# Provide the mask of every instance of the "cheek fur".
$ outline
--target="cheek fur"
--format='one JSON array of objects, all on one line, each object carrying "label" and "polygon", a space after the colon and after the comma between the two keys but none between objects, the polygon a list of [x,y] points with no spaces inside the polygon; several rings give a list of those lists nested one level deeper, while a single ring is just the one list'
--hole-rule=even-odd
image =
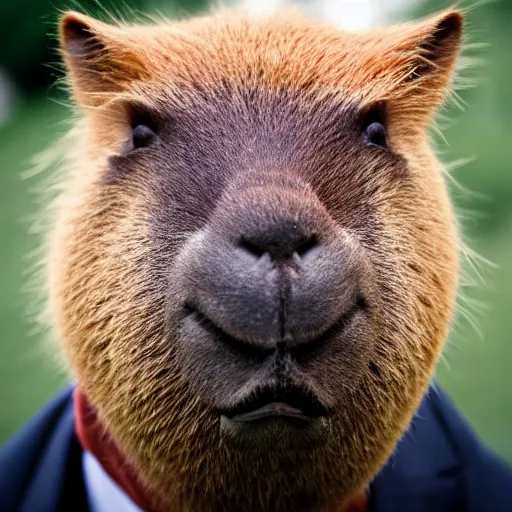
[{"label": "cheek fur", "polygon": [[[404,362],[404,370],[419,378],[417,393],[421,393],[432,375],[433,369],[442,351],[454,315],[458,278],[458,236],[445,185],[441,177],[441,169],[433,160],[430,173],[416,174],[416,168],[411,168],[411,185],[403,192],[380,202],[386,205],[381,215],[383,229],[377,244],[373,246],[382,294],[382,308],[384,319],[381,330],[407,354],[409,360]],[[400,370],[398,365],[393,371]]]}]

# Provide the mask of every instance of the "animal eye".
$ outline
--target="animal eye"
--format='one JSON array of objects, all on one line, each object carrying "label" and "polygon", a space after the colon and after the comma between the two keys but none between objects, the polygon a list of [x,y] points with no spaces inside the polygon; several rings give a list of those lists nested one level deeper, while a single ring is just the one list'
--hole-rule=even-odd
[{"label": "animal eye", "polygon": [[367,126],[365,132],[365,137],[368,143],[385,148],[387,147],[387,143],[386,130],[383,124],[377,122],[373,122]]},{"label": "animal eye", "polygon": [[383,148],[387,148],[387,135],[385,125],[385,106],[381,104],[378,104],[373,106],[365,112],[362,118],[362,126],[363,136],[366,143],[373,146],[377,146]]},{"label": "animal eye", "polygon": [[130,105],[129,118],[131,129],[131,134],[127,148],[127,152],[148,147],[157,138],[158,132],[157,124],[155,120],[155,116],[145,108],[137,105]]},{"label": "animal eye", "polygon": [[150,145],[156,137],[156,134],[152,127],[144,124],[138,124],[132,128],[132,149],[137,149],[146,147]]}]

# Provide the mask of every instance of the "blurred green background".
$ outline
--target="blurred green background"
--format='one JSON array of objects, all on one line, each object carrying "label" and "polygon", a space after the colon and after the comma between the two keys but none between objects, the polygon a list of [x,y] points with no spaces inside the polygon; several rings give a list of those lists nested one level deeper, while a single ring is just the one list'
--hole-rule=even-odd
[{"label": "blurred green background", "polygon": [[[438,371],[438,378],[483,438],[501,455],[512,462],[512,338],[509,334],[512,315],[512,140],[512,83],[512,59],[510,52],[512,41],[512,3],[504,0],[480,5],[469,12],[470,40],[487,46],[470,52],[483,62],[468,74],[477,79],[477,87],[462,91],[460,95],[467,105],[464,111],[448,109],[449,122],[443,122],[445,139],[436,141],[442,157],[448,161],[469,158],[473,160],[452,173],[458,183],[473,193],[463,192],[453,185],[453,195],[463,220],[463,229],[472,248],[496,266],[482,265],[483,282],[476,280],[475,287],[464,287],[464,293],[473,302],[481,304],[474,308],[463,304]],[[67,100],[60,89],[52,85],[60,75],[53,33],[59,8],[78,8],[72,1],[28,0],[24,2],[0,2],[0,355],[0,443],[22,425],[65,381],[65,376],[54,367],[42,348],[41,334],[34,334],[27,310],[28,297],[24,290],[31,260],[27,255],[36,247],[37,239],[30,235],[30,220],[36,213],[39,205],[34,194],[42,177],[22,179],[22,172],[30,167],[32,157],[65,132],[64,121],[71,112],[62,104]],[[390,7],[396,20],[430,12],[450,4],[441,0],[416,1],[414,9],[396,9],[397,0]],[[156,8],[179,15],[194,12],[204,6],[204,2],[167,2],[160,0]],[[90,12],[126,10],[125,2],[97,3],[92,0],[79,3]],[[128,3],[137,10],[152,11],[155,7],[154,1],[135,0]],[[302,2],[311,13],[315,2]],[[378,0],[378,10],[387,3]]]}]

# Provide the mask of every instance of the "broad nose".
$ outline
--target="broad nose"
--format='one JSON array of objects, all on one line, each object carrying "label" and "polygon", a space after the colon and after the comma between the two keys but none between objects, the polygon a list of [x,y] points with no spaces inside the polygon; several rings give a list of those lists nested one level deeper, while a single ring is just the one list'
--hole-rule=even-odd
[{"label": "broad nose", "polygon": [[285,348],[292,349],[300,345],[314,349],[322,335],[360,309],[364,303],[364,263],[357,253],[357,249],[333,220],[316,196],[310,191],[251,189],[233,196],[220,205],[196,246],[188,248],[185,273],[187,281],[185,286],[190,295],[187,299],[188,310],[196,311],[203,325],[210,324],[216,329],[210,343],[217,344],[229,338],[229,346],[252,347],[266,352]]},{"label": "broad nose", "polygon": [[289,260],[295,257],[301,258],[318,245],[318,236],[316,232],[312,232],[311,227],[306,230],[304,224],[294,219],[276,219],[274,218],[257,226],[251,230],[245,231],[240,240],[240,247],[254,256],[258,258],[268,253],[271,258],[275,260]]}]

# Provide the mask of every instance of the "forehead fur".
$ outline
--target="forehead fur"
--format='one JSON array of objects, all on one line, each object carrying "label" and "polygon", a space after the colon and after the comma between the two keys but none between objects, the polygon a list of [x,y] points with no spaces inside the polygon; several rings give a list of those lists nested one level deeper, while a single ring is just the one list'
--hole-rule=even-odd
[{"label": "forehead fur", "polygon": [[[75,13],[68,14],[63,20],[61,30],[65,57],[80,93],[89,93],[98,98],[122,92],[137,96],[140,101],[151,101],[148,89],[153,88],[156,97],[176,95],[185,88],[213,89],[227,83],[249,87],[255,84],[264,84],[272,90],[283,89],[338,94],[362,104],[412,95],[428,82],[428,88],[423,87],[423,93],[430,97],[430,103],[438,104],[442,101],[454,62],[460,39],[462,16],[457,11],[443,12],[422,22],[394,26],[376,31],[357,33],[344,32],[323,22],[310,20],[295,12],[282,12],[278,16],[254,18],[237,12],[221,11],[211,16],[194,18],[189,20],[148,25],[108,25]],[[89,69],[96,64],[95,74],[79,77],[83,63],[76,57],[85,57],[72,46],[77,38],[77,26],[81,26],[79,33],[90,33],[102,50],[86,57]],[[101,90],[90,81],[98,81],[98,73],[110,75],[110,85]]]}]

